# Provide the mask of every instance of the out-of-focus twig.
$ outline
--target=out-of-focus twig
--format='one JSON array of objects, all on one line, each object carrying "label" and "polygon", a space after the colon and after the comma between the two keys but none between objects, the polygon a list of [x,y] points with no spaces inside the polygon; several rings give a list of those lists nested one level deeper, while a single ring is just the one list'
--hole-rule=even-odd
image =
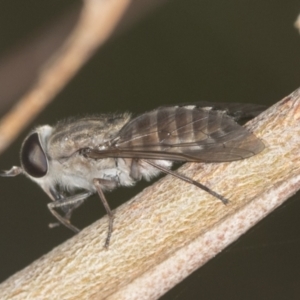
[{"label": "out-of-focus twig", "polygon": [[[11,48],[1,55],[0,60],[0,112],[1,116],[10,107],[19,100],[20,97],[28,90],[37,76],[41,67],[49,58],[63,43],[70,34],[78,20],[79,15],[81,11],[82,3],[75,2],[65,11],[45,25],[38,29],[34,32],[30,32],[29,35],[18,41]],[[120,20],[110,36],[110,38],[116,36],[129,29],[132,25],[136,23],[158,7],[166,3],[169,0],[144,0],[142,1],[132,1],[125,13]]]},{"label": "out-of-focus twig", "polygon": [[299,14],[294,24],[295,28],[298,29],[299,33],[300,31],[300,16]]},{"label": "out-of-focus twig", "polygon": [[248,123],[247,127],[263,140],[266,146],[263,152],[248,159],[229,163],[211,164],[186,164],[178,171],[210,187],[230,200],[226,206],[205,192],[193,186],[168,176],[156,183],[116,210],[114,228],[109,249],[105,250],[103,246],[107,232],[107,217],[101,219],[23,270],[11,277],[0,285],[0,299],[153,299],[157,298],[209,260],[297,191],[300,187],[300,89],[299,89]]},{"label": "out-of-focus twig", "polygon": [[0,153],[4,151],[18,133],[39,113],[68,82],[74,76],[78,70],[89,58],[94,52],[109,36],[118,23],[123,14],[131,2],[131,0],[85,0],[80,19],[72,34],[60,50],[42,70],[34,86],[30,89],[1,121],[0,126]]},{"label": "out-of-focus twig", "polygon": [[[15,42],[14,45],[1,54],[0,61],[0,112],[1,116],[18,101],[21,96],[29,89],[39,73],[41,67],[49,58],[63,43],[70,34],[77,22],[82,5],[80,7],[78,2],[75,3],[64,13],[55,18],[49,23],[36,29],[36,32],[31,32],[25,37]],[[1,40],[2,44],[5,41]]]}]

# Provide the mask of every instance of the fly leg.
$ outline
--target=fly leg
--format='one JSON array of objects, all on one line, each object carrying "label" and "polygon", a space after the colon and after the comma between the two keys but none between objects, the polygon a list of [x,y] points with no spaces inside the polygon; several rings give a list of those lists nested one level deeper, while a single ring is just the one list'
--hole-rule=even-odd
[{"label": "fly leg", "polygon": [[[48,203],[48,207],[53,216],[62,224],[73,231],[73,232],[78,233],[80,230],[76,227],[70,223],[70,220],[71,214],[75,208],[76,208],[81,204],[82,204],[85,199],[89,197],[92,193],[88,192],[86,192],[69,197],[56,200],[50,203]],[[59,208],[63,208],[68,206],[72,206],[71,207],[64,216],[62,216],[54,209]]]},{"label": "fly leg", "polygon": [[143,159],[143,161],[155,167],[165,173],[171,175],[196,186],[200,188],[223,202],[223,204],[226,204],[230,201],[218,193],[217,193],[212,190],[204,185],[190,178],[163,167],[159,165],[158,165],[152,161]]},{"label": "fly leg", "polygon": [[[79,207],[83,202],[83,199],[82,201],[78,201],[78,202],[71,205],[72,206],[68,205],[60,206],[60,207],[65,213],[63,217],[65,219],[70,223],[70,221],[73,211]],[[53,222],[49,224],[49,226],[51,229],[55,227],[59,226],[62,224],[59,222]],[[66,199],[62,196],[58,196],[60,197],[55,200],[62,202]]]},{"label": "fly leg", "polygon": [[106,184],[104,185],[108,186],[113,189],[117,184],[117,182],[112,180],[103,179],[99,179],[95,178],[93,181],[94,184],[97,190],[99,196],[102,202],[108,216],[109,222],[108,227],[108,231],[104,246],[107,250],[108,249],[112,233],[113,229],[113,222],[114,216],[112,211],[106,199],[101,187],[101,184]]}]

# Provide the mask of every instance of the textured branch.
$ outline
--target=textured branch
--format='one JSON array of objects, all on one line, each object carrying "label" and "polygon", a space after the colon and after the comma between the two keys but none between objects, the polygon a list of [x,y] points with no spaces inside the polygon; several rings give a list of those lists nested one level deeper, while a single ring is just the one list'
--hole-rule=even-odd
[{"label": "textured branch", "polygon": [[156,183],[116,210],[114,229],[109,250],[103,248],[107,230],[107,216],[98,221],[12,277],[0,285],[0,299],[153,299],[160,296],[210,259],[295,193],[300,188],[300,162],[299,158],[300,130],[300,89],[269,109],[246,126],[265,142],[266,150],[251,158],[235,162],[215,164],[186,164],[179,171],[201,182],[230,199],[230,203],[226,206],[201,190],[168,176]]},{"label": "textured branch", "polygon": [[131,0],[85,0],[80,19],[72,34],[57,54],[48,63],[41,72],[37,81],[27,94],[25,94],[6,116],[0,121],[0,152],[3,152],[20,131],[38,114],[69,81],[96,50],[98,46],[104,43],[116,26],[125,11],[131,2]]}]

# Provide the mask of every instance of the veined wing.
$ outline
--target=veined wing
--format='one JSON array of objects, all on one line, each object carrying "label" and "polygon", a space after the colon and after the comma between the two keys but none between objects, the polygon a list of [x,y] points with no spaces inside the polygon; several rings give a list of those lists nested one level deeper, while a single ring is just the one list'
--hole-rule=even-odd
[{"label": "veined wing", "polygon": [[263,142],[245,128],[235,122],[234,117],[230,116],[225,110],[212,109],[211,107],[199,107],[191,105],[186,106],[161,107],[156,110],[143,114],[127,123],[120,131],[117,137],[108,145],[101,145],[96,149],[88,149],[87,156],[96,159],[107,157],[115,157],[153,159],[159,159],[183,161],[220,162],[238,160],[253,156],[263,150],[264,146]]},{"label": "veined wing", "polygon": [[[246,103],[214,103],[203,101],[199,102],[198,102],[191,104],[193,105],[201,108],[205,108],[210,107],[214,110],[220,110],[224,111],[228,115],[233,118],[236,122],[240,124],[244,124],[248,121],[254,118],[267,109],[267,106],[265,105]],[[182,106],[187,106],[187,104],[183,105],[179,105]]]}]

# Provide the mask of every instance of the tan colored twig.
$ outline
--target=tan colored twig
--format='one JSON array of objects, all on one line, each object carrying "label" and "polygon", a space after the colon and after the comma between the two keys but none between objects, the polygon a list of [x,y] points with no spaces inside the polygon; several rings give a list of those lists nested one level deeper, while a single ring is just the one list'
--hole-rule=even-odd
[{"label": "tan colored twig", "polygon": [[295,28],[298,29],[299,33],[300,31],[300,16],[299,14],[294,24]]},{"label": "tan colored twig", "polygon": [[72,34],[60,50],[43,69],[35,84],[0,122],[0,153],[4,151],[19,132],[38,114],[69,81],[76,73],[81,66],[86,62],[96,49],[100,45],[107,39],[119,21],[128,6],[132,0],[85,0],[80,19]]},{"label": "tan colored twig", "polygon": [[0,285],[0,299],[152,299],[156,299],[196,269],[205,263],[296,192],[300,187],[300,89],[269,109],[246,126],[265,141],[266,147],[264,151],[254,157],[236,162],[215,164],[186,164],[179,171],[207,185],[230,200],[227,206],[196,187],[169,176],[156,183],[116,210],[114,228],[109,251],[103,248],[107,230],[107,217],[101,219]]}]

